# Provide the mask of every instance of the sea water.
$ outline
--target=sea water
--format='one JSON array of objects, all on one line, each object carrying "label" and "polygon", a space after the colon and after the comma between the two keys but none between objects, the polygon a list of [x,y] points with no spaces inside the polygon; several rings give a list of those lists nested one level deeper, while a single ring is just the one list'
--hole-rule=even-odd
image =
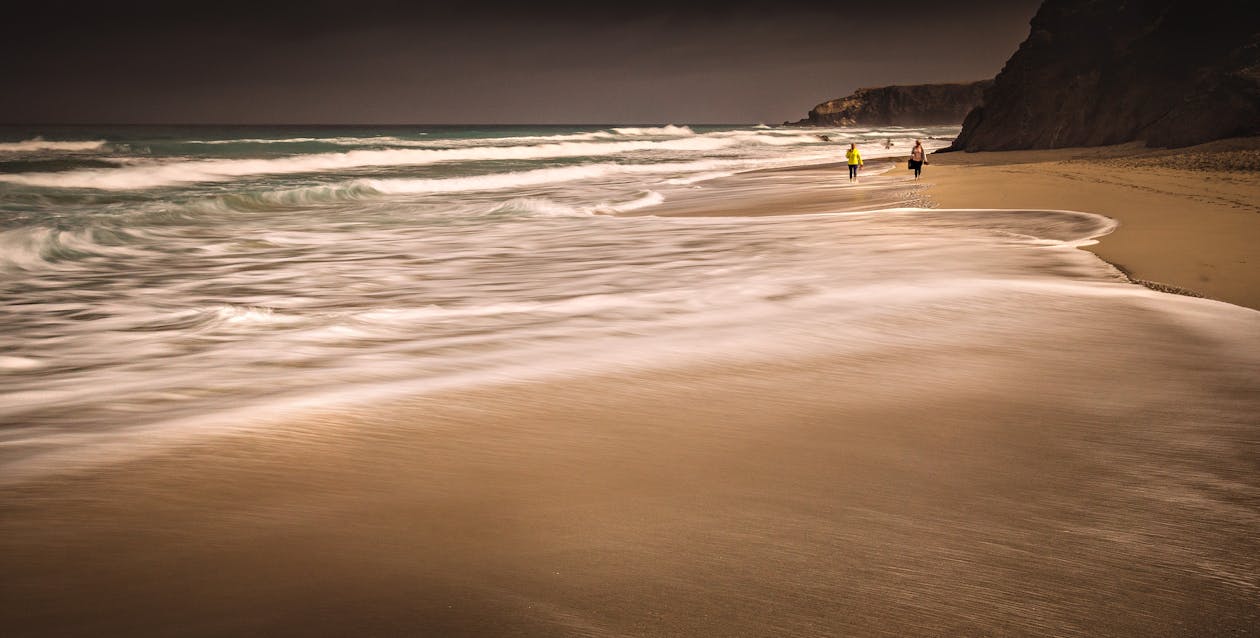
[{"label": "sea water", "polygon": [[1216,302],[1163,295],[1137,286],[1080,247],[1113,229],[1113,221],[1083,211],[941,211],[902,208],[757,218],[653,216],[652,206],[713,188],[714,180],[745,171],[836,162],[854,141],[868,159],[905,155],[916,137],[930,150],[947,145],[957,127],[817,130],[758,127],[668,127],[137,128],[7,129],[0,140],[0,474],[9,480],[46,473],[152,446],[332,402],[354,404],[457,387],[719,362],[747,365],[809,355],[910,352],[930,357],[1002,349],[1008,338],[1039,335],[1046,348],[1095,335],[1101,322],[1135,320],[1156,336],[1163,326],[1177,326],[1177,342],[1152,347],[1186,348],[1186,367],[1218,366],[1243,378],[1259,369],[1260,314]]}]

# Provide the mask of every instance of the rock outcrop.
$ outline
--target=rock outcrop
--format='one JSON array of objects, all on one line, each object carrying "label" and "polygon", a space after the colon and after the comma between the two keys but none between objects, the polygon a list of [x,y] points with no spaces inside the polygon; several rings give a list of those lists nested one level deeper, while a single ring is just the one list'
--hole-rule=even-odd
[{"label": "rock outcrop", "polygon": [[1138,141],[1157,147],[1182,147],[1216,139],[1260,133],[1260,2],[1253,0],[1046,0],[1031,22],[1031,32],[986,91],[981,105],[970,113],[951,149],[973,151],[1096,146]]},{"label": "rock outcrop", "polygon": [[823,102],[809,111],[807,118],[796,122],[785,122],[784,125],[811,126],[915,126],[939,124],[958,124],[980,101],[982,93],[993,81],[985,80],[970,83],[910,85],[862,88],[848,96]]}]

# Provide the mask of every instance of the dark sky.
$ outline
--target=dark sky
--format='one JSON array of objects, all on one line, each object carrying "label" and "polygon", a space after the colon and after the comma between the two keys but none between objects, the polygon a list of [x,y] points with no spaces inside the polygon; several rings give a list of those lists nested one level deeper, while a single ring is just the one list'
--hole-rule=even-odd
[{"label": "dark sky", "polygon": [[1028,33],[1028,22],[1041,0],[902,0],[895,2],[587,2],[405,2],[397,0],[312,1],[284,6],[262,2],[103,1],[88,3],[48,0],[8,11],[0,52],[4,89],[0,96],[0,123],[731,123],[796,120],[816,103],[862,86],[972,80],[993,76]]}]

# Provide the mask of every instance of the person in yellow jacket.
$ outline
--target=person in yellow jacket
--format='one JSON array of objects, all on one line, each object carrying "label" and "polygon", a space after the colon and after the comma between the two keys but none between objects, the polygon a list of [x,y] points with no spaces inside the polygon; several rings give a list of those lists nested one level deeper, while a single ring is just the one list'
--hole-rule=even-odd
[{"label": "person in yellow jacket", "polygon": [[860,152],[856,147],[856,144],[851,144],[845,155],[847,161],[849,172],[849,177],[851,181],[855,181],[857,177],[860,168],[863,164]]}]

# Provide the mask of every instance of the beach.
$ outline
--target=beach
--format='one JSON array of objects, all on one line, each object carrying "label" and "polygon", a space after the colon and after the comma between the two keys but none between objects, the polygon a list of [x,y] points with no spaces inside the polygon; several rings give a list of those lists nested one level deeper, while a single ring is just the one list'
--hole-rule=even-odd
[{"label": "beach", "polygon": [[909,174],[902,161],[875,160],[870,168],[881,172],[878,180],[864,179],[868,193],[852,194],[847,187],[842,164],[764,171],[727,181],[720,196],[707,193],[696,201],[678,201],[643,211],[647,214],[684,215],[741,215],[798,214],[860,209],[863,204],[959,209],[1066,210],[1094,212],[1117,220],[1121,226],[1088,248],[1138,282],[1172,292],[1202,296],[1260,310],[1260,222],[1256,221],[1260,211],[1260,139],[1243,137],[1177,150],[1150,149],[1134,144],[1107,147],[1025,151],[932,154],[921,181],[911,183],[899,178]]},{"label": "beach", "polygon": [[[61,457],[48,453],[79,432],[22,393],[58,436],[28,440],[0,499],[0,622],[16,635],[857,636],[958,635],[1087,636],[1217,635],[1260,631],[1260,430],[1260,319],[1256,294],[1257,187],[1253,175],[1131,167],[1069,150],[1038,154],[932,155],[922,181],[913,183],[900,160],[872,160],[858,184],[848,184],[843,165],[770,166],[685,184],[649,205],[509,223],[473,264],[466,294],[515,294],[472,308],[424,298],[405,314],[387,313],[390,331],[441,330],[430,349],[455,372],[420,383],[287,410],[208,412],[168,441],[147,430],[138,454],[129,431]],[[380,371],[395,350],[368,350],[388,337],[375,307],[332,327],[341,359],[367,350]],[[287,313],[277,309],[194,326],[199,338],[225,340]],[[450,271],[500,226],[449,226]],[[317,342],[285,333],[284,341],[246,341],[252,352],[294,353],[293,376],[324,359],[295,360]],[[316,279],[319,286],[383,297],[390,286]],[[400,241],[375,259],[395,258],[410,217],[373,242]],[[89,405],[103,419],[148,403]],[[1134,278],[1194,291],[1203,299],[1132,284]],[[336,368],[328,392],[349,392],[351,374]],[[364,258],[346,253],[317,263],[331,270]],[[429,276],[440,271],[408,254],[406,266]],[[228,385],[227,399],[252,395]],[[515,349],[497,351],[496,333]]]},{"label": "beach", "polygon": [[1220,141],[1186,149],[1147,149],[1135,144],[1112,147],[1010,152],[934,154],[926,176],[931,202],[946,208],[1021,208],[1030,206],[1095,212],[1117,219],[1121,226],[1091,250],[1138,279],[1260,310],[1260,231],[1256,221],[1260,211],[1260,142],[1254,138]]}]

